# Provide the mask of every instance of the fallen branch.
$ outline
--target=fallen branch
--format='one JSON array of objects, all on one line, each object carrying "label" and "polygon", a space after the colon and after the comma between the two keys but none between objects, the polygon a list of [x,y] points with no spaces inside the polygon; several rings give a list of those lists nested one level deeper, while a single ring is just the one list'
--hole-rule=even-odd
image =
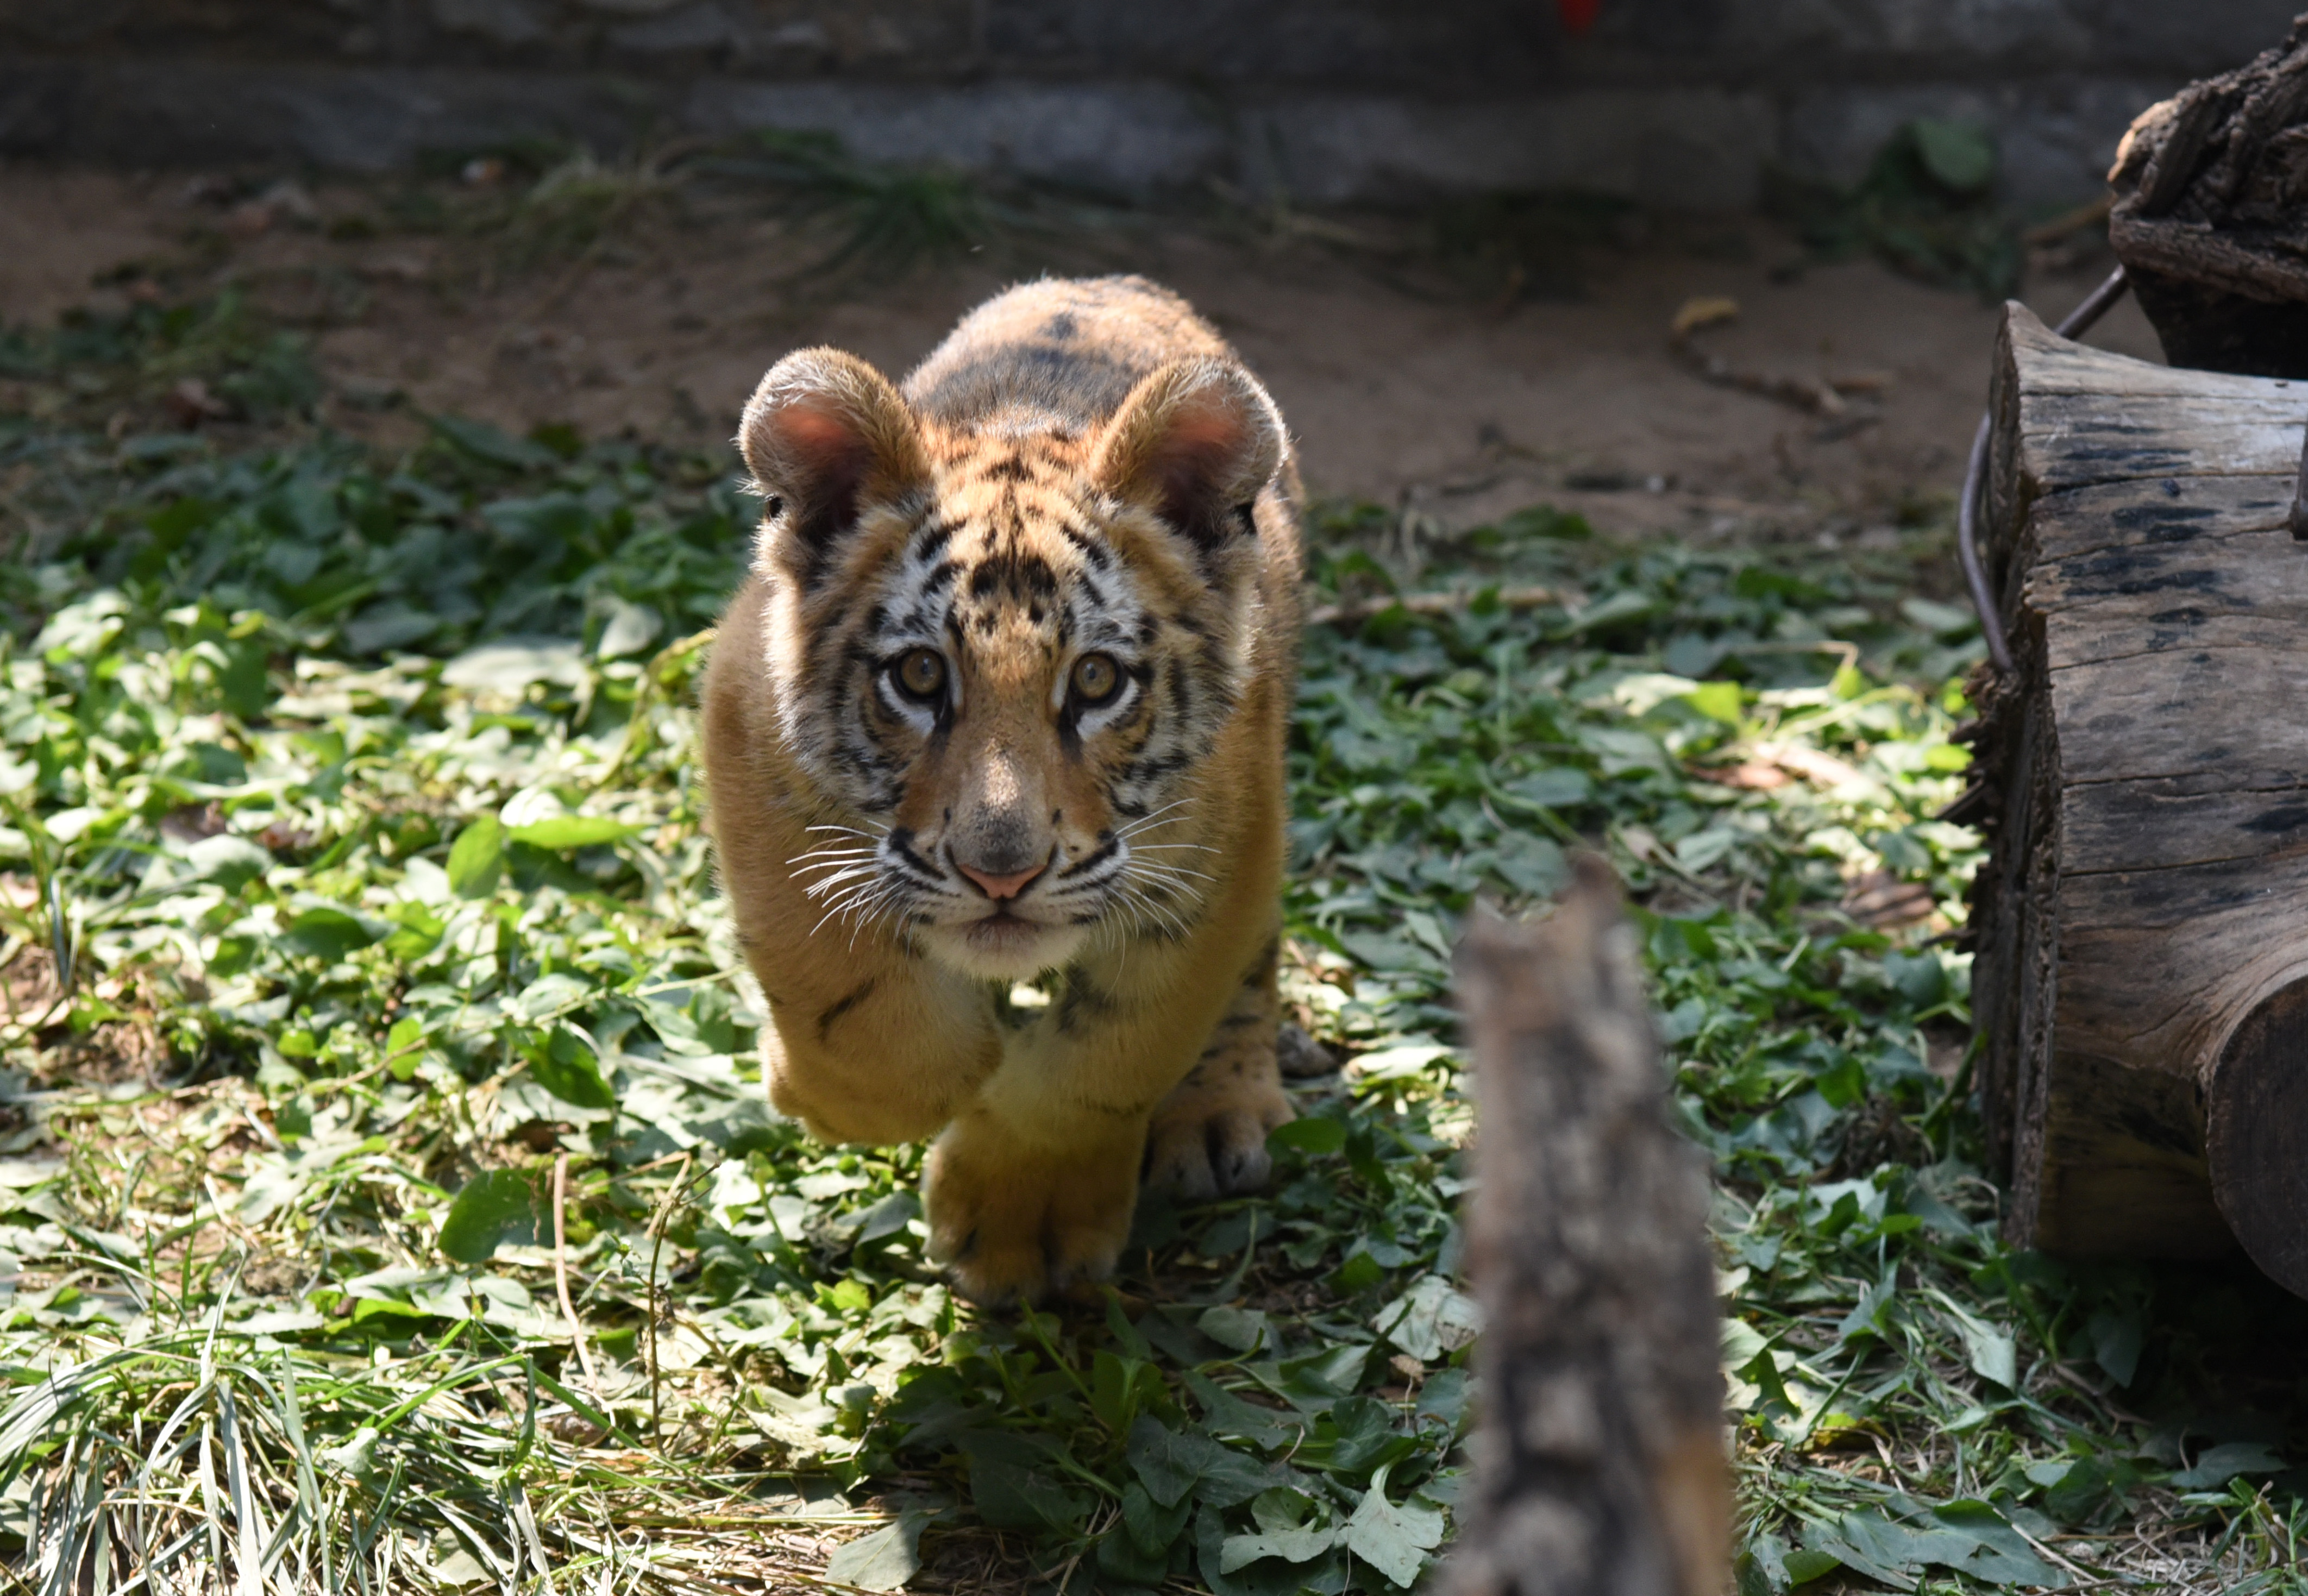
[{"label": "fallen branch", "polygon": [[1890,385],[1892,379],[1889,373],[1865,372],[1813,379],[1735,368],[1721,357],[1699,349],[1692,339],[1700,330],[1735,319],[1740,313],[1737,302],[1725,296],[1688,299],[1670,322],[1669,347],[1680,364],[1708,383],[1760,396],[1830,418],[1847,414],[1846,394],[1877,394]]}]

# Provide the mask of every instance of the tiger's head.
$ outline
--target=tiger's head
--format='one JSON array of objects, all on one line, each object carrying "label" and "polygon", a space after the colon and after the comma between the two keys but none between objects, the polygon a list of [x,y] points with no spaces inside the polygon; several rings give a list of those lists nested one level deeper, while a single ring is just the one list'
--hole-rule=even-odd
[{"label": "tiger's head", "polygon": [[814,348],[787,356],[767,373],[745,410],[740,442],[765,507],[754,563],[767,590],[766,674],[785,745],[813,786],[812,847],[789,863],[823,910],[820,931],[883,926],[964,974],[1013,982],[1064,965],[1093,936],[1184,936],[1196,916],[1212,862],[1202,824],[1227,795],[1206,790],[1206,758],[1244,696],[1257,614],[1260,507],[1287,448],[1279,409],[1246,371],[1220,357],[1183,359],[1145,375],[1106,420],[1089,424],[1027,400],[949,423],[910,403],[870,365],[839,351]]}]

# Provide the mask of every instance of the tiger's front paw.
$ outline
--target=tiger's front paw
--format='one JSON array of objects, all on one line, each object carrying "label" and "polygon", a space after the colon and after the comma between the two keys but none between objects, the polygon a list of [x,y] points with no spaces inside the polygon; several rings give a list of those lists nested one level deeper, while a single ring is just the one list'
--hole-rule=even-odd
[{"label": "tiger's front paw", "polygon": [[948,1267],[954,1289],[985,1307],[1027,1300],[1109,1276],[1129,1231],[1137,1191],[1138,1137],[1107,1138],[1060,1151],[1022,1146],[982,1115],[955,1120],[932,1147],[927,1161],[925,1192],[930,1260]]},{"label": "tiger's front paw", "polygon": [[1145,1187],[1192,1201],[1240,1194],[1262,1188],[1270,1174],[1271,1161],[1264,1143],[1268,1131],[1297,1117],[1281,1085],[1272,1028],[1244,1025],[1220,1036],[1186,1077],[1156,1109],[1148,1137],[1144,1172]]}]

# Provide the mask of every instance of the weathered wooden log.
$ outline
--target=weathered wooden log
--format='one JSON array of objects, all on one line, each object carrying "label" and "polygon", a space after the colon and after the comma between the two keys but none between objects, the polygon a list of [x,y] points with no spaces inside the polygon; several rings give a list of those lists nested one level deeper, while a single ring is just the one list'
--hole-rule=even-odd
[{"label": "weathered wooden log", "polygon": [[1705,1240],[1706,1182],[1698,1154],[1670,1126],[1662,1068],[1616,885],[1606,864],[1589,857],[1556,914],[1533,925],[1477,918],[1460,949],[1457,974],[1475,1061],[1480,1181],[1468,1221],[1469,1261],[1486,1320],[1474,1490],[1448,1583],[1457,1596],[1718,1596],[1727,1579],[1730,1506],[1712,1265]]},{"label": "weathered wooden log", "polygon": [[2111,173],[2110,241],[2174,365],[2285,377],[2308,375],[2308,14],[2295,20],[2286,40],[2241,68],[2199,82],[2143,113],[2128,130]]},{"label": "weathered wooden log", "polygon": [[2308,551],[2286,529],[2308,414],[2308,384],[2160,367],[2062,340],[2018,305],[2007,307],[1996,361],[1986,553],[2018,667],[2011,676],[1985,681],[1976,751],[1992,854],[1973,890],[1974,1015],[1985,1040],[1980,1079],[1993,1154],[2011,1179],[2005,1231],[2013,1241],[2075,1255],[2207,1257],[2238,1241],[2279,1283],[2308,1291]]}]

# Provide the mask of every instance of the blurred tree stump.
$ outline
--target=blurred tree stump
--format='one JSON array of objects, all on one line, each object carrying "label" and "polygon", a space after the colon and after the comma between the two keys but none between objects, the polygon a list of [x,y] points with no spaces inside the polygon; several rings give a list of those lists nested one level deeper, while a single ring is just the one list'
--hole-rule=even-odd
[{"label": "blurred tree stump", "polygon": [[2142,114],[2128,131],[2111,174],[2110,241],[2174,365],[2270,376],[2308,376],[2308,14],[2295,21],[2285,42],[2238,70],[2198,83]]},{"label": "blurred tree stump", "polygon": [[1708,1191],[1700,1157],[1670,1125],[1666,1083],[1615,881],[1601,861],[1587,858],[1558,912],[1535,925],[1477,918],[1459,951],[1457,976],[1475,1060],[1480,1179],[1469,1218],[1469,1265],[1486,1317],[1476,1481],[1446,1587],[1458,1596],[1719,1596],[1727,1581],[1730,1506],[1713,1270],[1704,1231]]},{"label": "blurred tree stump", "polygon": [[2005,1232],[2013,1243],[2077,1255],[2191,1257],[2227,1250],[2234,1236],[2278,1283],[2308,1296],[2308,553],[2286,530],[2308,413],[2308,383],[2160,367],[2067,342],[2018,305],[2007,306],[1992,388],[1992,449],[1984,551],[2018,669],[1975,678],[1982,712],[1973,794],[1993,850],[1973,887],[1974,1015],[1984,1041],[1980,1080],[1993,1156],[2010,1182]]}]

